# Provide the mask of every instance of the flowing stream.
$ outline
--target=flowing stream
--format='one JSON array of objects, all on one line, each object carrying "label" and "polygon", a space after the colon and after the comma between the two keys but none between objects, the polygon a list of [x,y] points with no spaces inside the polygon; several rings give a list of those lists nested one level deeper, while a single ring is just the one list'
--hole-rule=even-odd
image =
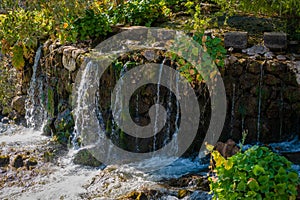
[{"label": "flowing stream", "polygon": [[[34,154],[38,159],[38,164],[36,168],[32,170],[24,170],[6,169],[9,171],[0,173],[1,178],[10,178],[5,186],[0,188],[0,199],[69,199],[73,200],[80,199],[99,199],[108,200],[121,199],[130,192],[139,191],[155,191],[157,196],[152,199],[173,200],[178,199],[178,192],[183,189],[190,192],[183,199],[199,199],[211,199],[211,196],[200,190],[198,185],[199,177],[206,176],[208,165],[208,161],[197,158],[180,158],[176,159],[167,157],[153,157],[142,162],[120,165],[102,165],[98,167],[87,167],[76,165],[72,162],[75,154],[80,150],[80,146],[76,142],[81,133],[74,131],[75,136],[73,141],[74,149],[62,150],[60,152],[50,138],[41,135],[40,126],[42,120],[46,119],[45,110],[42,103],[43,95],[43,78],[39,73],[39,63],[42,48],[40,47],[36,53],[35,60],[33,67],[33,73],[28,92],[28,99],[26,102],[26,118],[28,126],[38,130],[16,126],[0,124],[0,141],[2,145],[5,144],[5,148],[2,148],[2,152],[8,153],[13,149],[12,156],[24,152],[28,155]],[[74,111],[75,119],[75,130],[78,130],[78,124],[83,123],[88,113],[81,112],[81,110],[88,106],[86,103],[88,96],[85,92],[86,88],[90,86],[89,78],[95,75],[94,68],[91,64],[87,64],[81,76],[81,80],[76,95],[76,103]],[[280,143],[269,144],[271,147],[279,152],[300,152],[300,143],[298,137],[292,140]],[[257,140],[259,143],[260,135],[261,101],[261,91],[263,71],[263,63],[261,66],[259,99],[258,106],[258,125]],[[136,169],[139,168],[155,166],[161,163],[167,162],[170,160],[177,160],[171,164],[158,170],[145,173]],[[54,149],[57,155],[55,161],[48,162],[42,161],[49,149]],[[176,101],[177,107],[175,123],[175,132],[171,139],[176,139],[177,134],[179,128],[177,123],[180,119],[178,101]],[[183,177],[190,181],[186,185],[177,185]],[[160,91],[158,82],[156,103],[160,103]],[[102,113],[96,109],[97,119],[102,119]],[[103,119],[99,121],[99,129],[104,129]],[[233,103],[232,107],[234,107],[235,95],[235,87],[233,87]],[[138,104],[139,96],[137,96],[136,114],[139,110]],[[300,169],[299,165],[293,166],[300,174]],[[126,67],[124,67],[121,76],[125,73]],[[178,85],[175,85],[177,95],[178,93]],[[118,102],[116,103],[122,103],[122,98],[120,97]],[[157,131],[156,123],[153,131]],[[96,95],[96,100],[101,97]],[[172,149],[176,151],[176,145]],[[159,81],[162,78],[160,73]],[[155,150],[155,140],[153,146]],[[157,121],[158,116],[154,117]],[[117,113],[119,109],[115,109]]]}]

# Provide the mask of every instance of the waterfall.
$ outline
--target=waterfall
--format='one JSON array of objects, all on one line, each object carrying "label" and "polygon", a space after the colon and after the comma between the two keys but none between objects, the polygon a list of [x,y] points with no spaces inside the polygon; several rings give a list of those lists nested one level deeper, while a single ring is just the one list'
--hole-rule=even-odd
[{"label": "waterfall", "polygon": [[85,94],[86,94],[85,91],[86,89],[89,85],[89,77],[92,70],[92,63],[88,63],[82,73],[79,85],[77,90],[75,107],[73,111],[75,118],[75,124],[74,131],[73,135],[74,135],[72,143],[74,148],[78,148],[78,144],[77,142],[79,138],[80,134],[78,129],[79,129],[78,125],[84,122],[83,120],[85,120],[84,114],[85,113],[81,112],[84,107],[86,107]]},{"label": "waterfall", "polygon": [[[174,152],[178,153],[178,140],[177,142],[178,138],[177,137],[179,129],[178,122],[179,124],[180,110],[179,100],[176,99],[176,111],[175,126],[175,130],[172,140],[177,141],[174,144],[173,148]],[[179,76],[180,75],[176,74],[176,96],[179,96]]]},{"label": "waterfall", "polygon": [[118,121],[121,119],[122,108],[124,104],[123,102],[124,100],[122,94],[122,92],[127,92],[123,90],[122,89],[122,85],[124,84],[123,77],[126,73],[128,69],[127,70],[129,62],[129,61],[125,63],[120,72],[119,77],[120,84],[118,88],[117,86],[116,93],[116,98],[115,105],[112,105],[113,108],[114,106],[113,113],[114,111],[113,116],[116,117],[113,121],[112,132],[111,139],[113,140],[117,140],[122,147],[124,140],[125,139],[121,136],[123,135],[122,130],[118,129],[118,124],[115,122]]},{"label": "waterfall", "polygon": [[283,94],[283,83],[281,80],[281,84],[280,97],[280,108],[279,112],[280,122],[280,133],[279,131],[280,140],[282,139],[282,135],[283,123],[283,111],[284,107]]},{"label": "waterfall", "polygon": [[156,135],[158,132],[158,124],[157,126],[159,117],[158,115],[159,113],[159,108],[158,104],[160,104],[160,88],[162,72],[164,63],[165,63],[165,59],[164,59],[160,66],[159,73],[158,81],[157,86],[157,93],[156,97],[157,97],[156,101],[155,114],[155,120],[153,134],[154,132],[153,151],[157,150],[156,149]]},{"label": "waterfall", "polygon": [[259,143],[260,139],[261,125],[260,127],[261,123],[261,107],[262,101],[261,103],[262,99],[262,90],[263,74],[263,67],[266,61],[264,61],[260,66],[260,71],[259,88],[258,104],[258,108],[257,125],[257,142]]},{"label": "waterfall", "polygon": [[235,108],[235,84],[233,83],[232,95],[232,99],[231,112],[231,116],[230,129],[231,127],[230,133],[230,137],[232,137],[233,133],[234,121],[235,115],[234,117],[235,111],[234,112]]},{"label": "waterfall", "polygon": [[[139,96],[137,93],[136,98],[136,103],[135,110],[136,114],[135,116],[138,120],[139,115],[138,117],[139,113]],[[136,142],[136,147],[135,148],[136,152],[139,152],[140,150],[138,140],[138,138],[136,138],[135,144]]]},{"label": "waterfall", "polygon": [[35,56],[33,68],[33,73],[31,79],[29,88],[27,92],[27,98],[25,104],[26,113],[25,117],[27,124],[28,127],[31,127],[37,130],[41,130],[47,117],[47,113],[43,105],[45,101],[44,84],[44,78],[40,71],[39,66],[39,62],[42,55],[42,46],[40,46],[37,51]]}]

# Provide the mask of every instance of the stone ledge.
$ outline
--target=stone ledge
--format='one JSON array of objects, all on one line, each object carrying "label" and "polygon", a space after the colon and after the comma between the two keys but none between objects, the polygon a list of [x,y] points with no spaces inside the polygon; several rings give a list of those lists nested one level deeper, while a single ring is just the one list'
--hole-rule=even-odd
[{"label": "stone ledge", "polygon": [[229,48],[231,47],[235,49],[245,49],[247,47],[248,33],[246,32],[226,32],[224,36],[224,42],[225,48]]},{"label": "stone ledge", "polygon": [[287,48],[287,37],[286,33],[276,32],[265,32],[264,35],[264,45],[268,48],[272,50],[282,50]]}]

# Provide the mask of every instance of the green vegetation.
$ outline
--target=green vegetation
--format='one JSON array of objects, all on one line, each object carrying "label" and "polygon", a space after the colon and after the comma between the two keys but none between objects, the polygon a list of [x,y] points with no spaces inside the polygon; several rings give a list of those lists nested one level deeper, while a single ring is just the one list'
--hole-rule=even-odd
[{"label": "green vegetation", "polygon": [[297,193],[297,186],[299,182],[298,174],[291,169],[292,163],[287,160],[286,158],[272,152],[266,147],[262,147],[254,146],[244,152],[240,152],[226,160],[218,151],[214,151],[212,146],[208,145],[207,147],[211,152],[213,159],[215,162],[215,170],[217,177],[213,177],[209,178],[210,182],[210,187],[215,199],[271,199],[296,199]]},{"label": "green vegetation", "polygon": [[[289,0],[281,1],[277,0],[270,2],[266,0],[255,2],[245,0],[235,1],[215,0],[211,1],[163,0],[133,0],[112,2],[104,0],[92,0],[86,1],[82,0],[78,0],[70,2],[66,0],[60,1],[44,1],[32,0],[25,3],[21,3],[11,0],[6,0],[1,3],[0,9],[6,11],[6,14],[0,16],[0,22],[1,26],[0,35],[0,47],[3,53],[8,53],[12,54],[12,64],[21,71],[25,64],[25,60],[31,60],[39,42],[43,41],[49,38],[55,39],[59,38],[61,43],[70,42],[75,42],[78,40],[93,39],[97,37],[105,37],[111,30],[110,26],[115,24],[152,26],[161,24],[164,21],[172,21],[177,13],[182,12],[189,16],[186,25],[189,29],[195,30],[201,33],[207,28],[216,27],[218,21],[218,17],[223,16],[228,17],[237,14],[254,14],[262,16],[280,17],[286,25],[278,28],[285,28],[296,37],[299,33],[300,29],[299,16],[300,18],[300,2],[293,0]],[[212,40],[215,44],[218,40]]]},{"label": "green vegetation", "polygon": [[160,19],[164,19],[164,1],[158,0],[131,0],[118,5],[115,9],[111,11],[111,15],[113,16],[113,20],[116,24],[118,23],[130,25],[140,25],[151,26],[154,22],[159,20]]},{"label": "green vegetation", "polygon": [[[16,74],[14,69],[9,67],[9,66],[7,63],[7,59],[3,57],[3,61],[0,61],[0,115],[3,114],[7,114],[10,113],[10,105],[11,101],[15,94],[16,81],[15,76]],[[2,109],[2,113],[1,112]]]}]

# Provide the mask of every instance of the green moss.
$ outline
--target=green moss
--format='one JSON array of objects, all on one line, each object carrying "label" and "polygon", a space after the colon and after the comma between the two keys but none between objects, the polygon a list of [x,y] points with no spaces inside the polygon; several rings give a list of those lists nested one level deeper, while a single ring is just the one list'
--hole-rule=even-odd
[{"label": "green moss", "polygon": [[47,106],[46,106],[48,114],[52,117],[54,117],[55,109],[54,94],[53,88],[51,87],[49,87],[47,91]]}]

